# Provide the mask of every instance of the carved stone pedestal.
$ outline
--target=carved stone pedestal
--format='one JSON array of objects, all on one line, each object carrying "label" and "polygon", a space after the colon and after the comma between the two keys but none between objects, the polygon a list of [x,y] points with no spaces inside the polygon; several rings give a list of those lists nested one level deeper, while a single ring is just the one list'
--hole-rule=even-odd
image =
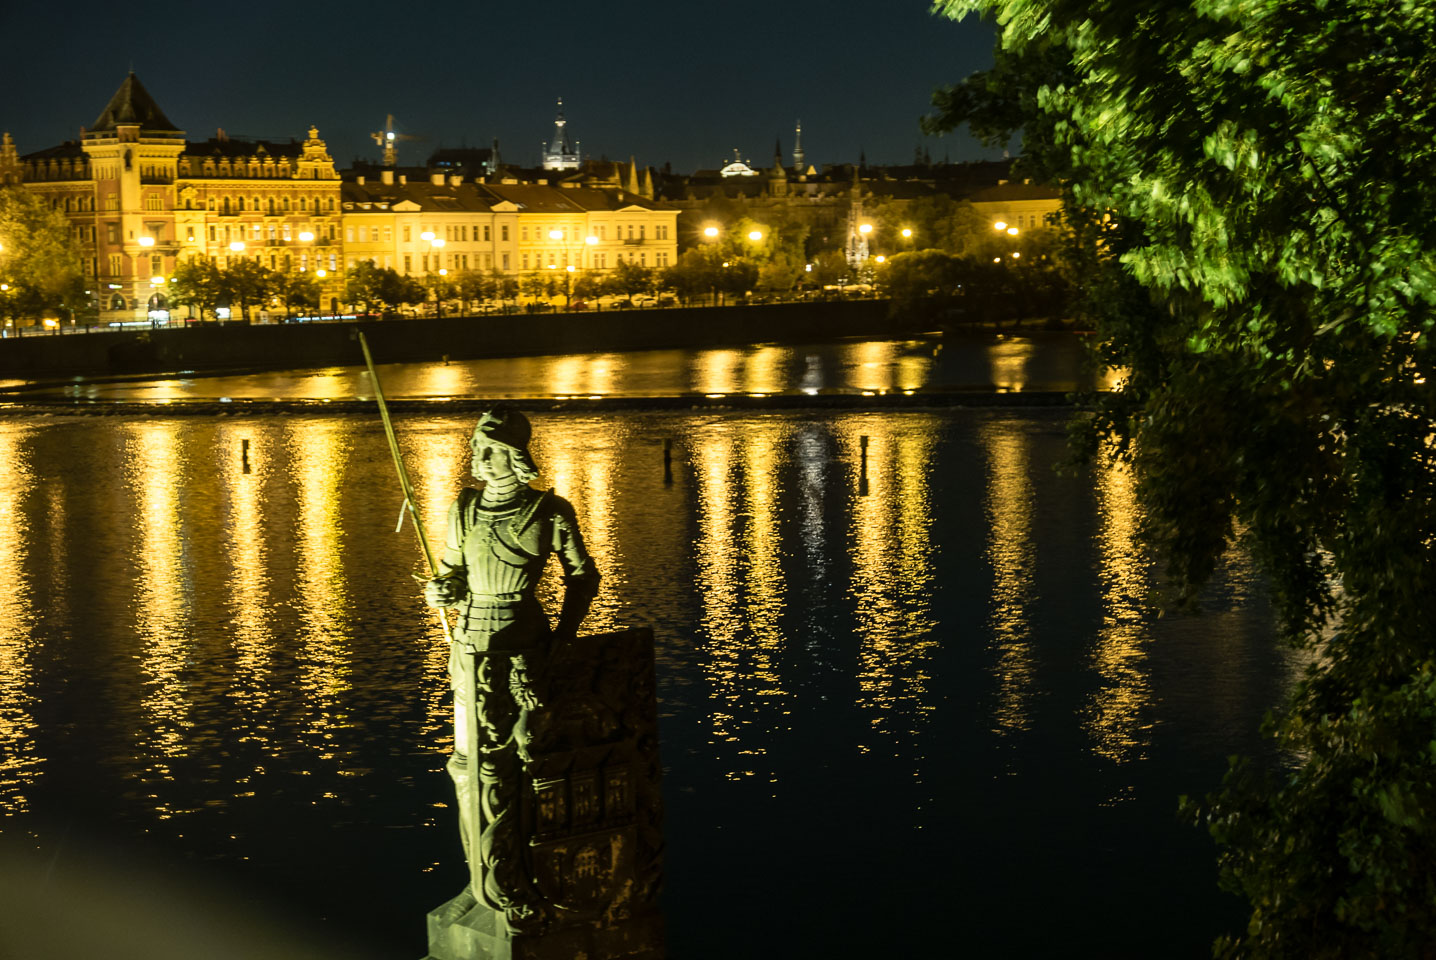
[{"label": "carved stone pedestal", "polygon": [[467,891],[428,914],[429,952],[426,960],[609,960],[664,960],[662,920],[656,913],[644,918],[629,920],[617,925],[583,925],[563,927],[543,934],[533,935],[509,931],[502,914],[476,903]]},{"label": "carved stone pedestal", "polygon": [[662,873],[662,812],[652,631],[632,630],[586,637],[553,652],[539,686],[541,707],[526,715],[524,747],[517,762],[516,807],[503,822],[518,833],[505,849],[515,851],[523,880],[508,891],[510,912],[478,902],[468,890],[428,914],[429,960],[663,960],[663,921],[657,902]]}]

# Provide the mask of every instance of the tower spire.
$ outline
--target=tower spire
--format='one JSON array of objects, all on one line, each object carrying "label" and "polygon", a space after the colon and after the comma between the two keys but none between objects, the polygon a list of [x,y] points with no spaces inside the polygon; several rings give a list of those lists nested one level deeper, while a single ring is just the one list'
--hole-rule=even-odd
[{"label": "tower spire", "polygon": [[793,153],[793,160],[795,171],[800,175],[805,172],[805,153],[802,146],[801,136],[802,132],[801,120],[799,119],[796,124],[795,135],[795,143]]},{"label": "tower spire", "polygon": [[563,101],[560,96],[557,100],[557,110],[554,125],[554,135],[552,140],[543,147],[543,169],[557,170],[578,169],[581,163],[581,157],[576,145],[570,142],[566,130],[566,121],[563,109]]}]

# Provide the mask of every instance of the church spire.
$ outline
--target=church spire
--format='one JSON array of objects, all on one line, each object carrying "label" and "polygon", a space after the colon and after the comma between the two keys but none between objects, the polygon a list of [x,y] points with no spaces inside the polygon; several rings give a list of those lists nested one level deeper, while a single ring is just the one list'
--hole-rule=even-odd
[{"label": "church spire", "polygon": [[796,122],[795,137],[795,144],[793,152],[793,161],[795,172],[801,175],[805,172],[805,154],[802,145],[801,136],[802,132],[801,119]]},{"label": "church spire", "polygon": [[570,142],[566,129],[566,121],[563,110],[563,102],[561,96],[557,101],[557,112],[554,124],[554,137],[543,147],[543,168],[549,170],[559,170],[578,169],[581,164],[581,157],[576,144]]}]

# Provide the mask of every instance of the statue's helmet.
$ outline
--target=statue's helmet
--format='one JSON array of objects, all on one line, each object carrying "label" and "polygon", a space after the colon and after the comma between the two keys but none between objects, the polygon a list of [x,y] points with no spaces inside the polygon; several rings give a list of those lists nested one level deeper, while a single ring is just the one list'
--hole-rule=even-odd
[{"label": "statue's helmet", "polygon": [[516,473],[522,481],[527,482],[537,476],[539,472],[528,449],[532,431],[531,424],[525,415],[505,404],[499,404],[480,415],[471,443],[476,446],[481,441],[500,445],[506,449]]}]

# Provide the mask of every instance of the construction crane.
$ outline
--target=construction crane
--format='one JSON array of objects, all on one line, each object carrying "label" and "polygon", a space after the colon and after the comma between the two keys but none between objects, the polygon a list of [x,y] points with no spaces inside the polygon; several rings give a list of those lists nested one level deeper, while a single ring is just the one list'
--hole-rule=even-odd
[{"label": "construction crane", "polygon": [[386,117],[386,125],[383,131],[371,133],[371,138],[383,148],[383,167],[392,168],[396,166],[397,156],[397,142],[418,140],[423,138],[400,133],[395,133],[393,129],[393,115],[389,113]]}]

